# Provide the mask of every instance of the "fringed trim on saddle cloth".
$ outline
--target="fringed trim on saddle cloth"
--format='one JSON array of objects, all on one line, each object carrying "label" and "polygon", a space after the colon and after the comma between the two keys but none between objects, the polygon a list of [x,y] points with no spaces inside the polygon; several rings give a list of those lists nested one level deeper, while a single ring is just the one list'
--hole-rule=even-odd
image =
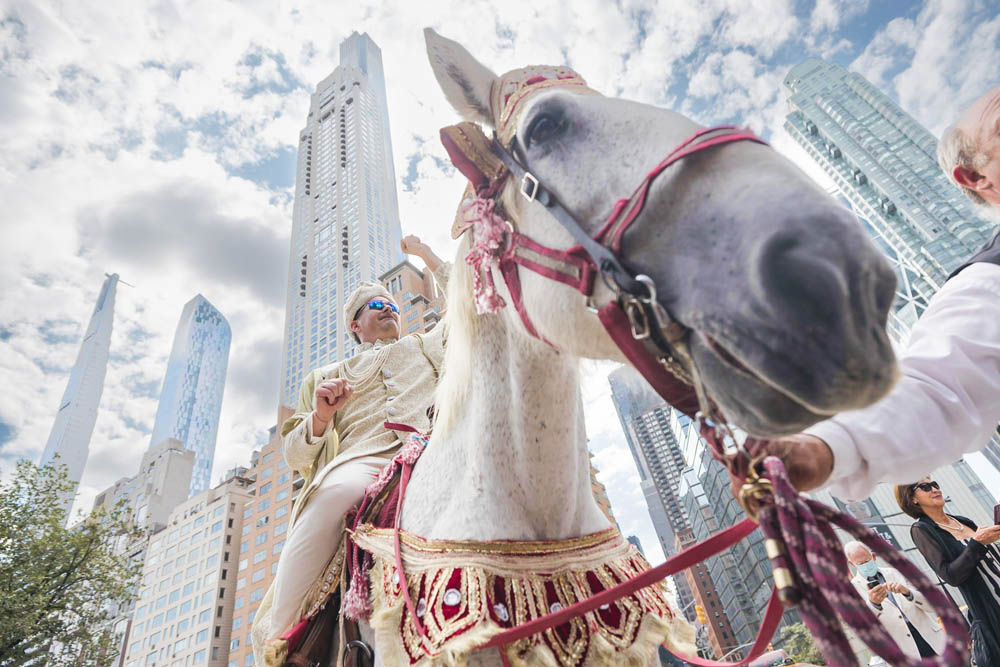
[{"label": "fringed trim on saddle cloth", "polygon": [[[401,531],[401,550],[409,590],[430,642],[425,645],[406,609],[394,564],[392,531],[362,525],[353,534],[357,544],[375,556],[370,578],[374,610],[370,619],[385,664],[427,667],[459,667],[467,664],[469,653],[502,631],[563,608],[613,586],[649,568],[644,558],[613,529],[566,541],[509,541],[487,542],[426,540]],[[679,654],[695,654],[694,629],[670,606],[666,585],[657,583],[549,630],[504,647],[507,658],[513,666],[541,665],[583,667],[602,665],[647,665],[661,643]]]}]

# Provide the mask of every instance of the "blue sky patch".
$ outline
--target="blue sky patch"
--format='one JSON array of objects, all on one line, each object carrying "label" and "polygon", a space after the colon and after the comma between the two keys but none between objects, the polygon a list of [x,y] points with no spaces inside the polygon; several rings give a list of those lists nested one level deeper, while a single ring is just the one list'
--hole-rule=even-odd
[{"label": "blue sky patch", "polygon": [[265,186],[271,189],[284,189],[294,187],[297,167],[297,149],[293,146],[285,146],[278,149],[275,154],[256,163],[242,165],[238,167],[226,169],[229,173]]},{"label": "blue sky patch", "polygon": [[16,431],[13,426],[3,421],[0,421],[0,447],[12,440],[16,436]]},{"label": "blue sky patch", "polygon": [[281,79],[280,83],[272,81],[248,87],[242,91],[244,99],[248,99],[262,92],[271,92],[284,95],[300,88],[307,91],[311,90],[287,68],[285,58],[282,53],[262,50],[248,54],[240,63],[256,69],[265,63],[265,58],[274,62]]},{"label": "blue sky patch", "polygon": [[153,139],[158,149],[151,154],[154,159],[166,161],[181,157],[187,145],[187,130],[180,128],[173,128],[165,130],[159,130]]}]

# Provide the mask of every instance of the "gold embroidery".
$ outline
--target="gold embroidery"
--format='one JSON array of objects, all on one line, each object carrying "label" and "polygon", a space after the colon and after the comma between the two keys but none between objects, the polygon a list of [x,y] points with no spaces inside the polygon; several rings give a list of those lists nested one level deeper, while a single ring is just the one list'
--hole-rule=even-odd
[{"label": "gold embroidery", "polygon": [[[549,540],[529,541],[501,540],[489,542],[462,540],[431,540],[400,530],[400,541],[402,545],[428,553],[453,552],[462,552],[472,554],[513,554],[517,555],[552,554],[575,551],[600,545],[610,542],[623,542],[616,528],[609,528],[603,531],[565,540]],[[389,528],[376,528],[369,524],[364,524],[358,527],[357,535],[371,536],[377,539],[392,539],[393,530]]]},{"label": "gold embroidery", "polygon": [[[648,563],[613,529],[565,541],[531,542],[509,541],[485,543],[466,541],[432,541],[401,532],[401,549],[409,592],[429,639],[421,639],[403,601],[400,585],[393,583],[395,572],[392,532],[364,525],[354,534],[359,546],[373,554],[374,564],[370,573],[373,607],[372,626],[383,640],[398,643],[388,651],[401,664],[425,666],[464,664],[461,657],[504,630],[524,623],[587,598],[648,569]],[[689,625],[670,607],[666,585],[660,582],[546,631],[503,647],[513,665],[534,664],[540,660],[579,667],[601,664],[636,664],[652,655],[661,641],[678,650],[692,650]],[[533,570],[526,570],[516,564],[521,560],[531,561]]]}]

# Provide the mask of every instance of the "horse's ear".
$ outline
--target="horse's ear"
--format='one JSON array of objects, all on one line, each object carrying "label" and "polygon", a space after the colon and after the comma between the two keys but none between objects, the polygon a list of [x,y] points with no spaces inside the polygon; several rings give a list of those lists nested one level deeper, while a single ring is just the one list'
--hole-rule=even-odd
[{"label": "horse's ear", "polygon": [[425,28],[424,32],[429,60],[436,78],[449,102],[464,119],[493,126],[494,122],[490,108],[490,91],[496,75],[476,60],[466,49],[456,42],[443,37],[430,28]]}]

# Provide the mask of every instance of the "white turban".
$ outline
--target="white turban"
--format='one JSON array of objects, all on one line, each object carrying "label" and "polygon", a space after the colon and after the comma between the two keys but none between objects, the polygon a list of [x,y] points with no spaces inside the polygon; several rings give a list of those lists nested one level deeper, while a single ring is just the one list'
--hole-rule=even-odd
[{"label": "white turban", "polygon": [[350,331],[350,325],[355,319],[355,313],[363,306],[373,299],[386,299],[395,303],[391,295],[384,286],[378,283],[370,282],[361,282],[359,287],[352,292],[344,307],[344,323],[346,331],[350,332],[353,339],[358,342],[357,336]]}]

